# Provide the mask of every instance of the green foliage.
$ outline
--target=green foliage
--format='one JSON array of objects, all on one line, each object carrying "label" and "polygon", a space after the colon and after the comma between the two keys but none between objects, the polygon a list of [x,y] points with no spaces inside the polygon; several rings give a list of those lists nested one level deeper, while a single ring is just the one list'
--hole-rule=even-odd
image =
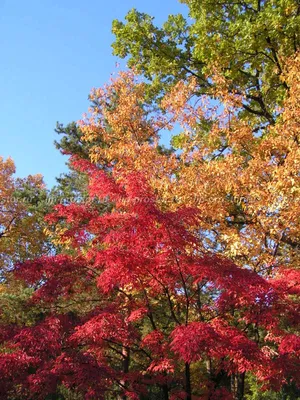
[{"label": "green foliage", "polygon": [[116,41],[112,44],[114,54],[124,58],[129,56],[128,63],[129,67],[133,67],[151,82],[148,88],[148,93],[151,98],[161,95],[168,87],[173,85],[181,79],[186,79],[190,74],[198,76],[206,86],[206,83],[198,67],[195,68],[195,62],[192,58],[192,52],[194,45],[194,39],[190,32],[190,28],[182,15],[170,15],[161,29],[154,25],[154,18],[145,13],[141,13],[133,9],[125,16],[126,23],[116,20],[113,21],[112,30],[116,37]]},{"label": "green foliage", "polygon": [[59,389],[59,394],[58,392],[57,396],[60,396],[56,398],[63,400],[83,400],[83,399],[82,395],[78,394],[70,389],[62,385],[61,385]]},{"label": "green foliage", "polygon": [[270,390],[266,391],[261,391],[261,384],[258,384],[256,378],[252,375],[247,375],[247,385],[249,388],[249,393],[245,395],[245,400],[294,400],[300,398],[300,393],[293,384],[287,385],[279,392],[275,392]]},{"label": "green foliage", "polygon": [[0,284],[0,309],[1,307],[0,325],[4,324],[19,325],[17,326],[31,325],[43,317],[44,311],[41,305],[29,305],[28,303],[35,289],[26,286],[22,283],[17,281],[10,276],[5,283]]},{"label": "green foliage", "polygon": [[212,88],[211,78],[214,67],[218,67],[224,77],[231,85],[231,91],[243,95],[243,114],[253,118],[261,123],[274,123],[276,116],[276,106],[281,105],[288,86],[281,81],[283,70],[281,62],[282,57],[290,56],[300,49],[300,13],[298,0],[241,1],[181,0],[188,5],[192,22],[188,23],[182,15],[170,15],[166,23],[160,28],[155,26],[153,17],[132,9],[125,18],[125,23],[117,20],[113,21],[112,30],[116,39],[112,46],[114,54],[123,58],[128,57],[128,65],[135,68],[150,82],[149,95],[158,98],[179,80],[193,76],[197,78],[199,95],[210,93]]},{"label": "green foliage", "polygon": [[56,148],[63,154],[72,154],[80,156],[81,158],[88,159],[88,154],[89,148],[88,143],[82,140],[82,133],[74,121],[65,126],[57,121],[55,132],[60,135],[62,135],[61,141],[55,141],[54,143]]},{"label": "green foliage", "polygon": [[221,67],[226,78],[232,82],[232,88],[239,93],[245,93],[245,109],[272,122],[276,105],[281,104],[287,86],[281,82],[282,68],[281,61],[282,57],[290,56],[298,50],[300,45],[299,28],[300,24],[299,7],[298,1],[293,0],[251,1],[233,2],[202,0],[185,1],[189,5],[191,17],[196,21],[192,26],[191,31],[197,38],[194,48],[193,55],[197,60],[206,61],[205,73],[209,75],[210,64],[217,62]]},{"label": "green foliage", "polygon": [[172,146],[176,149],[181,149],[185,146],[187,139],[187,135],[183,132],[180,133],[172,137],[171,142]]},{"label": "green foliage", "polygon": [[[69,173],[61,174],[57,179],[57,185],[51,190],[50,195],[52,202],[56,204],[61,203],[65,204],[74,201],[76,202],[85,199],[87,195],[87,180],[86,175],[73,169],[69,162],[67,162],[69,169]],[[84,159],[89,159],[89,143],[82,141],[82,133],[76,123],[72,122],[65,126],[57,122],[55,132],[62,136],[61,140],[54,142],[56,148],[63,154],[69,155],[72,154]]]}]

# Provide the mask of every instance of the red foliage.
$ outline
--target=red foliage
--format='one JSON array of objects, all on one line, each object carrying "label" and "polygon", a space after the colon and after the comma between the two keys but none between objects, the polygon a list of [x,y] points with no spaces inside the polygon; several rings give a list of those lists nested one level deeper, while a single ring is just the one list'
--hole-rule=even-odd
[{"label": "red foliage", "polygon": [[[299,273],[282,269],[269,280],[248,269],[242,269],[228,260],[201,252],[195,227],[199,211],[192,209],[183,209],[173,212],[165,212],[157,206],[155,196],[140,174],[126,174],[122,171],[110,177],[87,162],[76,161],[76,165],[90,174],[90,197],[107,198],[113,203],[113,210],[100,215],[93,203],[57,207],[48,219],[53,225],[63,220],[69,225],[62,237],[75,240],[72,255],[45,257],[17,266],[15,274],[29,284],[37,285],[32,299],[50,306],[52,312],[43,321],[32,326],[24,327],[9,335],[3,329],[2,345],[10,351],[1,353],[0,366],[2,381],[1,397],[6,398],[9,391],[19,391],[25,398],[42,399],[56,391],[61,384],[84,395],[86,399],[103,399],[107,392],[133,399],[153,388],[168,394],[169,398],[186,398],[191,390],[197,398],[232,398],[226,380],[219,376],[228,377],[250,371],[265,383],[284,383],[286,375],[296,381],[298,372],[295,361],[299,351],[299,337],[284,329],[283,321],[289,320],[288,330],[294,329],[298,321],[293,298],[299,289]],[[58,315],[54,310],[69,301],[82,303],[82,309],[75,309],[74,314]],[[188,384],[188,370],[192,364],[198,369],[203,381],[193,383],[192,390]],[[208,379],[203,361],[209,361],[213,366]],[[90,303],[89,312],[83,308]]]}]

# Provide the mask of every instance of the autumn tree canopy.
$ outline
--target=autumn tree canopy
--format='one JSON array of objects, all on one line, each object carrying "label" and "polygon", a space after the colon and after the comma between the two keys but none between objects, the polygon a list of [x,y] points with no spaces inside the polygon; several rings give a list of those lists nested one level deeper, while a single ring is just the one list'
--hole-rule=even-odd
[{"label": "autumn tree canopy", "polygon": [[[222,226],[222,207],[215,208],[213,192],[222,206],[223,184],[230,185],[245,174],[249,177],[248,185],[266,177],[260,164],[270,167],[270,176],[275,180],[278,167],[283,166],[280,175],[295,178],[294,169],[288,170],[290,152],[280,166],[270,150],[280,141],[290,144],[291,151],[295,142],[296,94],[287,98],[282,116],[276,125],[269,128],[269,135],[253,139],[255,169],[242,149],[249,144],[249,127],[232,112],[240,98],[228,96],[220,84],[220,95],[227,101],[221,114],[208,105],[194,105],[190,96],[195,82],[181,83],[162,102],[165,112],[148,111],[143,100],[146,95],[146,85],[131,72],[123,73],[104,88],[93,90],[91,96],[93,102],[89,115],[79,123],[83,141],[88,143],[90,161],[76,151],[71,160],[73,170],[86,174],[88,195],[74,203],[57,205],[47,219],[50,231],[54,227],[55,243],[60,246],[60,255],[45,256],[17,264],[14,275],[33,289],[27,304],[32,316],[29,322],[2,324],[2,352],[0,363],[2,382],[2,398],[19,399],[23,398],[150,399],[243,399],[249,392],[249,379],[255,379],[261,390],[283,391],[297,395],[299,338],[297,332],[299,321],[298,315],[299,275],[291,252],[284,263],[271,263],[265,253],[247,253],[248,258],[239,258],[237,253],[229,252],[222,241],[211,235],[216,231],[220,238],[231,230],[230,224]],[[184,134],[176,137],[181,150],[178,154],[162,151],[159,142],[159,135],[179,122],[185,127]],[[211,120],[209,126],[212,144],[205,150],[197,144],[199,127],[204,111]],[[223,156],[215,156],[214,140],[219,136],[232,140]],[[287,71],[286,79],[296,82],[296,60]],[[265,271],[254,265],[260,255],[268,267]],[[258,187],[265,197],[273,193],[266,184]],[[278,206],[274,210],[273,227],[283,211]],[[245,236],[227,240],[238,240],[249,249],[251,242],[245,241]],[[196,187],[202,176],[205,184],[211,180],[212,186]],[[282,139],[280,128],[288,124],[288,134]],[[216,174],[204,175],[211,164]],[[205,196],[206,204],[199,204],[199,195]],[[287,193],[294,193],[292,186],[285,186]],[[228,108],[232,115],[228,129]],[[227,172],[227,180],[217,178]],[[266,244],[257,240],[260,250]],[[292,159],[297,163],[296,148]],[[263,207],[270,207],[269,199]],[[240,182],[236,190],[243,188]]]},{"label": "autumn tree canopy", "polygon": [[33,258],[46,252],[46,243],[38,213],[33,213],[26,201],[22,201],[22,195],[31,195],[31,202],[34,203],[35,199],[43,194],[45,187],[41,175],[29,176],[24,179],[18,179],[14,177],[15,171],[15,166],[13,161],[9,157],[6,161],[0,156],[0,265],[1,275],[7,271],[12,269],[14,263],[18,261],[24,261],[29,258]]},{"label": "autumn tree canopy", "polygon": [[280,389],[286,383],[297,379],[297,354],[300,340],[295,333],[298,305],[292,298],[299,293],[299,271],[279,267],[267,280],[249,269],[243,269],[222,257],[204,253],[196,228],[201,215],[198,209],[183,207],[174,211],[162,211],[153,192],[141,174],[122,170],[109,175],[86,161],[76,159],[75,166],[89,174],[89,197],[113,201],[114,210],[101,214],[91,203],[59,206],[47,218],[51,225],[65,219],[69,227],[61,234],[61,241],[72,247],[73,254],[44,257],[21,264],[16,268],[16,275],[35,288],[31,301],[49,310],[42,320],[31,326],[14,326],[2,327],[2,344],[8,353],[0,356],[2,398],[50,398],[66,389],[75,396],[91,399],[113,398],[150,399],[234,398],[243,398],[245,373],[252,372],[266,388]]},{"label": "autumn tree canopy", "polygon": [[190,19],[180,14],[171,15],[162,27],[155,26],[153,17],[133,9],[126,15],[125,22],[114,20],[112,30],[117,38],[112,46],[115,54],[123,58],[128,56],[128,64],[146,77],[150,82],[149,93],[152,98],[167,91],[181,80],[185,81],[193,76],[197,81],[197,95],[213,95],[214,84],[211,80],[215,68],[219,69],[223,78],[228,84],[228,91],[242,95],[241,109],[242,114],[262,125],[267,122],[273,124],[276,118],[276,108],[282,101],[289,86],[280,79],[283,73],[282,58],[289,57],[299,51],[300,41],[299,31],[300,21],[299,4],[297,0],[220,1],[200,0],[182,0],[188,7]]},{"label": "autumn tree canopy", "polygon": [[[290,88],[289,95],[285,100],[275,125],[269,125],[263,132],[257,132],[255,122],[240,117],[239,112],[242,99],[236,94],[232,95],[227,89],[227,84],[217,70],[214,79],[218,84],[215,93],[222,105],[212,105],[206,100],[200,102],[196,94],[197,81],[192,79],[187,83],[181,81],[164,98],[161,103],[162,110],[153,113],[147,103],[147,86],[131,73],[123,73],[105,88],[92,91],[91,96],[94,104],[88,117],[80,122],[83,139],[89,143],[89,152],[92,163],[108,165],[113,169],[125,168],[135,171],[142,171],[149,179],[153,188],[159,193],[159,200],[162,207],[172,209],[182,205],[197,207],[201,210],[202,218],[199,225],[204,247],[208,250],[228,256],[241,265],[251,266],[255,270],[267,272],[273,265],[288,264],[297,267],[299,259],[299,174],[299,119],[298,106],[300,98],[298,70],[300,62],[298,58],[286,60],[284,80]],[[179,151],[169,153],[161,151],[159,138],[179,125],[183,131],[172,138],[173,145]],[[108,102],[113,93],[114,97],[114,108]],[[98,141],[100,136],[102,141],[100,147]]]},{"label": "autumn tree canopy", "polygon": [[[13,271],[13,280],[7,281],[0,316],[0,398],[4,400],[38,399],[81,400],[85,399],[124,400],[219,400],[295,399],[299,397],[299,282],[300,237],[299,214],[299,121],[300,86],[299,25],[299,3],[293,0],[225,2],[189,0],[190,23],[182,15],[170,16],[163,28],[155,27],[152,17],[132,9],[124,22],[114,21],[112,29],[117,38],[113,46],[115,54],[128,59],[131,70],[121,72],[102,88],[93,88],[90,94],[91,107],[78,123],[56,126],[62,137],[55,147],[69,156],[70,173],[61,176],[56,187],[46,194],[40,177],[29,177],[23,181],[13,178],[13,161],[0,159],[0,247],[2,268]],[[36,200],[48,195],[55,199],[50,206]],[[50,255],[45,245],[50,240],[53,249]],[[171,135],[169,148],[162,146]],[[45,223],[40,219],[47,212]],[[30,202],[20,201],[30,197]]]}]

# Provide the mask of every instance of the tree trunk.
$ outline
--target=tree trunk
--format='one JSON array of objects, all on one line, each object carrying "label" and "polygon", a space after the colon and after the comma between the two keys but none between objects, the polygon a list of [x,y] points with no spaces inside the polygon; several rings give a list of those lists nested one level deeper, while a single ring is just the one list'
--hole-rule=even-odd
[{"label": "tree trunk", "polygon": [[[129,372],[130,358],[130,350],[125,347],[122,348],[123,362],[123,367],[122,369],[125,374]],[[117,396],[119,400],[127,400],[127,397],[124,393],[124,395]],[[123,379],[120,383],[121,385],[121,387],[125,387],[126,383]]]},{"label": "tree trunk", "polygon": [[244,387],[245,377],[245,373],[235,374],[231,375],[231,391],[233,395],[235,400],[243,400],[244,396]]},{"label": "tree trunk", "polygon": [[163,391],[163,399],[165,400],[169,400],[169,390],[167,385],[163,385],[162,387]]},{"label": "tree trunk", "polygon": [[185,386],[186,396],[186,400],[192,400],[191,380],[190,371],[190,365],[189,363],[185,363]]},{"label": "tree trunk", "polygon": [[245,371],[244,373],[238,374],[237,377],[237,400],[243,400],[244,396],[245,377]]}]

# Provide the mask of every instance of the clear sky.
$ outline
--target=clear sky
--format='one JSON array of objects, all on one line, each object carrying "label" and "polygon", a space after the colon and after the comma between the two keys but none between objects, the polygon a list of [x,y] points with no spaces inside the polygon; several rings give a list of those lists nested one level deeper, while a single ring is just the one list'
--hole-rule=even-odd
[{"label": "clear sky", "polygon": [[111,44],[114,38],[111,32],[111,23],[113,19],[123,19],[131,7],[155,16],[157,24],[164,22],[168,15],[183,12],[186,8],[175,0],[91,0],[87,1],[77,0],[0,0],[0,37],[1,49],[0,80],[1,96],[0,155],[13,158],[17,168],[17,176],[39,173],[43,174],[49,188],[55,183],[55,177],[66,170],[64,165],[65,159],[54,147],[53,142],[57,137],[54,131],[56,121],[66,123],[79,120],[88,107],[87,97],[91,88],[103,85],[114,71],[118,59],[112,56]]}]

